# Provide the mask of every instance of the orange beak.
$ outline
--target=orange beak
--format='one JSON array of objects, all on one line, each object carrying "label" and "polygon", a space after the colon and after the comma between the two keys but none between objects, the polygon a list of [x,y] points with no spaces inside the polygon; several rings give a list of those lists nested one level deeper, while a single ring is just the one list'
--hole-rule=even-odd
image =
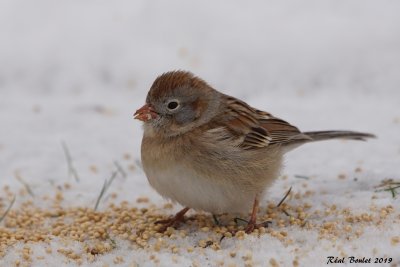
[{"label": "orange beak", "polygon": [[145,104],[144,106],[137,110],[134,114],[134,119],[137,119],[146,122],[150,120],[154,119],[158,117],[158,115],[154,110],[149,104]]}]

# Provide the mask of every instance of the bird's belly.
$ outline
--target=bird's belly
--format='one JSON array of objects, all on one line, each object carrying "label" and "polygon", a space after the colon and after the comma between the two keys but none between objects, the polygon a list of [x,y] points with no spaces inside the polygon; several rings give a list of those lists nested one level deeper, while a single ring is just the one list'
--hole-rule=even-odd
[{"label": "bird's belly", "polygon": [[221,183],[221,179],[217,177],[207,177],[200,174],[196,173],[191,169],[177,165],[173,165],[167,168],[148,167],[144,164],[143,166],[150,184],[158,193],[165,197],[186,207],[209,212],[216,214],[228,212],[231,213],[244,213],[249,211],[252,205],[256,192],[244,191],[242,187],[232,183]]}]

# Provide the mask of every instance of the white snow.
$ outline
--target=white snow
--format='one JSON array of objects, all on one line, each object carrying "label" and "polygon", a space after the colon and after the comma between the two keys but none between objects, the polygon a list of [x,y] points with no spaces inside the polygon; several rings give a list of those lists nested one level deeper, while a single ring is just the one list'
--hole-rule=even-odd
[{"label": "white snow", "polygon": [[[220,261],[242,265],[247,254],[251,252],[254,266],[267,266],[273,257],[281,266],[290,266],[296,258],[301,266],[325,266],[328,256],[382,257],[392,257],[394,263],[400,264],[400,244],[392,244],[390,239],[400,233],[400,199],[387,192],[374,192],[385,177],[400,181],[400,18],[400,2],[363,0],[345,1],[205,1],[49,1],[2,0],[0,5],[0,197],[6,204],[11,200],[3,194],[5,185],[18,196],[13,211],[24,201],[32,200],[34,205],[45,208],[49,205],[41,196],[51,195],[57,185],[71,184],[73,189],[64,193],[63,206],[93,207],[105,179],[110,177],[116,160],[127,172],[128,178],[117,177],[106,194],[119,193],[115,201],[106,196],[98,208],[103,210],[112,202],[129,201],[134,207],[136,198],[145,196],[161,208],[165,202],[149,185],[139,166],[142,129],[138,121],[133,120],[133,112],[142,105],[152,81],[162,72],[178,69],[191,70],[219,90],[242,99],[256,107],[270,112],[305,130],[349,129],[374,133],[379,139],[363,142],[345,142],[335,141],[306,145],[287,155],[284,173],[288,179],[278,179],[263,204],[279,201],[290,185],[296,194],[311,190],[317,192],[306,199],[318,211],[336,204],[338,209],[349,208],[356,214],[369,213],[372,204],[380,208],[392,205],[395,211],[379,226],[368,224],[360,237],[350,240],[339,238],[335,241],[318,238],[318,232],[291,226],[284,230],[272,224],[273,229],[287,231],[294,243],[288,245],[268,234],[259,237],[247,236],[244,240],[224,239],[218,252],[208,247],[201,253],[190,253],[183,249],[177,255],[166,249],[156,253],[162,266],[214,266]],[[123,267],[135,262],[140,266],[154,266],[149,257],[154,253],[144,249],[133,249],[129,242],[117,239],[117,249],[95,259],[93,266],[113,265],[116,255],[124,258]],[[61,248],[66,245],[56,238],[49,243],[29,244],[33,251],[33,266],[75,266],[75,262],[58,253],[46,254],[43,247]],[[194,246],[209,235],[191,227],[188,236],[170,241],[178,247]],[[8,247],[0,261],[0,266],[13,266],[24,244],[20,242],[16,246]],[[80,177],[79,183],[68,175],[62,140],[67,144]],[[34,197],[19,194],[23,186],[15,177],[16,172],[28,183],[34,193]],[[336,218],[320,214],[309,218],[313,224],[318,225]],[[82,247],[81,243],[71,241],[66,247],[79,251]],[[237,257],[231,258],[228,253],[237,249]],[[296,206],[296,198],[289,198],[288,203]],[[309,180],[299,179],[294,175],[306,175]],[[338,174],[345,174],[347,179],[338,179]],[[96,166],[97,173],[91,171],[90,166]]]}]

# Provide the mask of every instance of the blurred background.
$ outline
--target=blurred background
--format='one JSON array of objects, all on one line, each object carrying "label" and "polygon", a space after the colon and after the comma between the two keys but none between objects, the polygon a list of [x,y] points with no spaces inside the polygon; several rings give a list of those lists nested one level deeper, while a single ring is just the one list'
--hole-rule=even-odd
[{"label": "blurred background", "polygon": [[400,21],[399,16],[400,4],[396,1],[333,1],[254,1],[250,4],[239,1],[120,1],[38,1],[2,0],[0,4],[0,83],[2,91],[28,90],[33,94],[65,94],[110,91],[116,94],[122,91],[146,91],[154,78],[162,72],[175,69],[188,69],[205,78],[220,88],[244,93],[249,90],[286,90],[291,93],[301,90],[363,90],[372,91],[389,89],[397,90],[400,79]]},{"label": "blurred background", "polygon": [[[42,181],[68,180],[65,159],[61,146],[61,140],[67,143],[81,176],[87,177],[88,186],[93,183],[92,176],[103,181],[114,167],[113,162],[119,160],[125,169],[140,169],[140,144],[142,132],[139,122],[132,119],[133,112],[143,104],[148,90],[157,75],[170,70],[188,70],[203,78],[220,91],[241,98],[260,109],[272,112],[305,130],[348,129],[378,132],[382,140],[389,140],[386,145],[376,145],[373,152],[383,156],[379,168],[385,168],[386,159],[399,154],[400,146],[397,138],[400,118],[400,2],[363,0],[345,1],[330,0],[290,1],[158,1],[152,0],[122,1],[45,1],[1,0],[0,8],[0,185],[12,184],[16,170],[40,192]],[[336,150],[340,154],[349,153],[344,146],[338,149],[336,144],[329,144],[321,149]],[[138,172],[136,184],[148,189],[143,173]],[[321,152],[313,147],[308,151],[310,158],[320,158]],[[309,162],[316,172],[323,161]],[[363,144],[352,147],[359,150]],[[296,159],[302,154],[293,154]]]}]

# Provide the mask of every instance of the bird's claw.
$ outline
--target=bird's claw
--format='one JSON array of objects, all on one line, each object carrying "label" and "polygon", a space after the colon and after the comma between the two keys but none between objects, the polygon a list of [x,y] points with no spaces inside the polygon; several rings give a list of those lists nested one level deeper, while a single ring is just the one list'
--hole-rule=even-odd
[{"label": "bird's claw", "polygon": [[269,224],[273,222],[269,221],[265,221],[261,223],[257,224],[256,222],[251,220],[249,221],[246,220],[241,218],[234,218],[235,223],[238,224],[239,221],[247,223],[247,227],[243,230],[248,234],[252,233],[255,229],[258,229],[262,227],[267,228],[268,228]]},{"label": "bird's claw", "polygon": [[164,232],[170,227],[171,227],[175,228],[179,226],[179,224],[183,222],[184,221],[183,217],[180,217],[174,216],[172,217],[167,219],[161,220],[156,221],[155,224],[162,224],[162,225],[158,230],[160,233]]}]

